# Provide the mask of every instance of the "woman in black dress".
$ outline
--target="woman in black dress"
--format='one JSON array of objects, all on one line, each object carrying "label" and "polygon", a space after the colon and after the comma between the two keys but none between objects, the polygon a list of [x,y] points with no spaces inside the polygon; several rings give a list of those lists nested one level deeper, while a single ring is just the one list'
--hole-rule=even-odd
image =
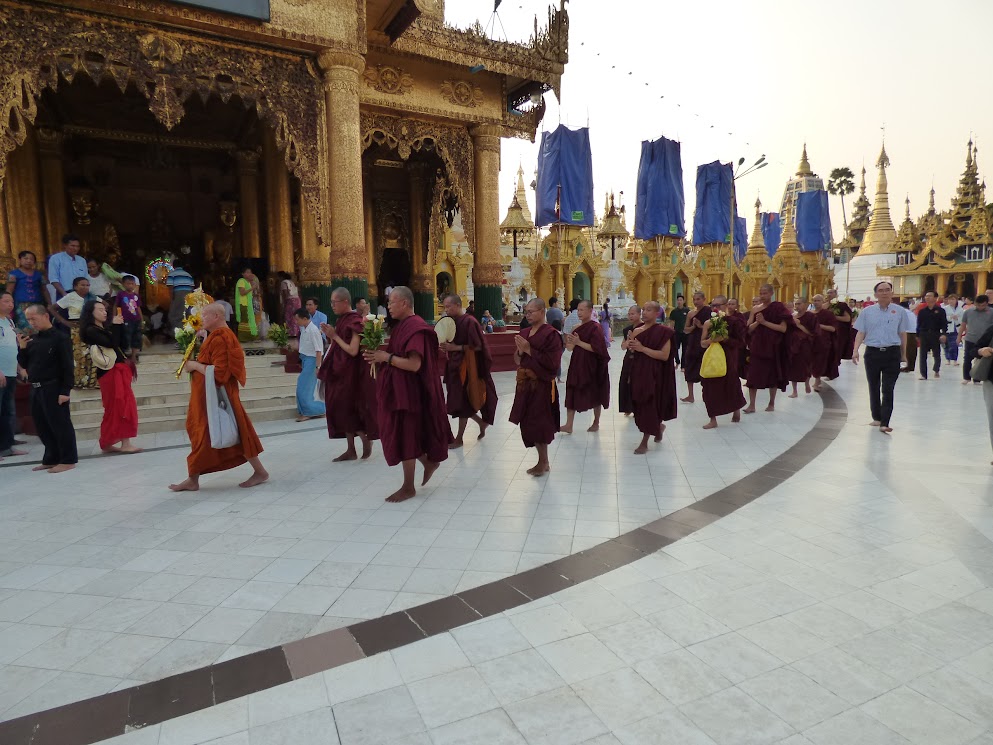
[{"label": "woman in black dress", "polygon": [[625,351],[619,383],[618,405],[621,412],[626,416],[633,413],[633,409],[630,374],[631,363],[635,353],[628,350],[628,343],[631,332],[641,325],[641,310],[639,306],[633,305],[629,308],[627,316],[630,324],[623,329],[621,348]]}]

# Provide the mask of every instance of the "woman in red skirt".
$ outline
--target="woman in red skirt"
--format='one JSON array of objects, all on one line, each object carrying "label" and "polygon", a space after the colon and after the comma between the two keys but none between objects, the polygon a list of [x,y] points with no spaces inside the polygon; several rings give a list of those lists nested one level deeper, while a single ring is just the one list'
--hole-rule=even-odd
[{"label": "woman in red skirt", "polygon": [[[121,350],[121,336],[124,325],[122,316],[116,314],[108,325],[109,310],[107,304],[101,300],[91,300],[85,304],[80,316],[80,338],[90,349],[90,355],[96,372],[104,410],[99,441],[99,446],[104,453],[137,453],[142,451],[131,443],[131,439],[138,435],[138,415],[136,402],[132,387],[134,373]],[[95,344],[100,350],[93,350]]]}]

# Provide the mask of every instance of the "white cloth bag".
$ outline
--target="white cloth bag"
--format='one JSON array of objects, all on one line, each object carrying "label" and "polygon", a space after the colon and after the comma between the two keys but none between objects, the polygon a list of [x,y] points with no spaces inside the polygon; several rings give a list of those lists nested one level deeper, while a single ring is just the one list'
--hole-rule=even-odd
[{"label": "white cloth bag", "polygon": [[214,366],[205,366],[204,372],[206,395],[206,404],[210,444],[213,449],[223,449],[239,444],[240,436],[237,423],[229,397],[225,388],[215,385]]}]

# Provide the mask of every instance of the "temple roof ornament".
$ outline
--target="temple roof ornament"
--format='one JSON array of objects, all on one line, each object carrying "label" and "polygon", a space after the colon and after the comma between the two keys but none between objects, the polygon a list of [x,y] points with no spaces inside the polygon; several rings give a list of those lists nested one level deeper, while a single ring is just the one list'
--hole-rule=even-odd
[{"label": "temple roof ornament", "polygon": [[908,195],[905,201],[905,218],[901,226],[894,245],[894,251],[900,252],[904,252],[908,251],[915,255],[921,251],[922,247],[919,230],[914,224],[910,216],[910,200]]},{"label": "temple roof ornament", "polygon": [[524,216],[528,221],[533,223],[533,217],[528,205],[526,188],[524,182],[524,174],[522,166],[519,165],[517,175],[518,179],[516,191],[516,197]]},{"label": "temple roof ornament", "polygon": [[762,255],[766,255],[766,248],[762,231],[762,219],[760,214],[761,206],[761,202],[758,197],[755,202],[755,218],[752,235],[747,248],[747,253],[756,252],[761,252]]},{"label": "temple roof ornament", "polygon": [[809,176],[814,176],[817,175],[813,173],[809,163],[806,148],[806,144],[804,143],[800,162],[796,175],[800,177]]},{"label": "temple roof ornament", "polygon": [[886,167],[890,165],[890,160],[883,144],[876,164],[878,171],[876,191],[871,218],[860,247],[858,255],[874,255],[892,253],[896,239],[896,233],[890,213],[888,198],[888,187],[886,175]]}]

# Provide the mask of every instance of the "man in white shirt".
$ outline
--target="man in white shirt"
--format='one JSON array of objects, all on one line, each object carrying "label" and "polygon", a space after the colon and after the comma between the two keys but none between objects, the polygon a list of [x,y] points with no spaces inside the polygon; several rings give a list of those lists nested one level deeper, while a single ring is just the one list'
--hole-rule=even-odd
[{"label": "man in white shirt", "polygon": [[962,310],[955,294],[949,294],[946,298],[946,302],[941,306],[944,308],[948,322],[944,354],[947,363],[952,366],[958,366],[959,349],[959,345],[957,336],[962,316]]},{"label": "man in white shirt", "polygon": [[323,400],[316,400],[315,391],[317,382],[316,371],[320,367],[324,351],[323,338],[317,325],[313,323],[307,310],[302,308],[295,311],[295,319],[300,330],[298,350],[301,362],[302,370],[297,380],[296,396],[299,415],[296,420],[300,422],[325,416],[325,404]]}]

